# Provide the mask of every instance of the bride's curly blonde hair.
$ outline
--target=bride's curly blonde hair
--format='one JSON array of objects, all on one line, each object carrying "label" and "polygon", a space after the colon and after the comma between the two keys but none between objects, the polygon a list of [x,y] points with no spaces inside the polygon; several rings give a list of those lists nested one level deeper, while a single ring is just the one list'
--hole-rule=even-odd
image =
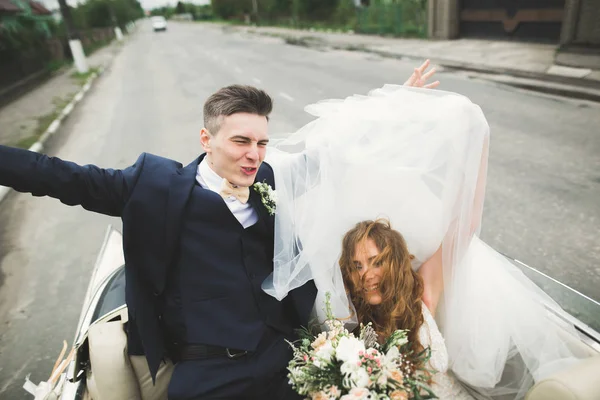
[{"label": "bride's curly blonde hair", "polygon": [[[424,349],[418,338],[418,330],[424,322],[422,311],[422,300],[424,288],[422,277],[413,271],[411,264],[412,256],[409,252],[405,241],[402,235],[391,228],[389,221],[382,219],[374,221],[361,221],[343,237],[342,254],[339,261],[345,285],[357,313],[358,321],[365,324],[371,322],[381,339],[385,339],[397,329],[407,329],[409,342],[412,347],[414,356]],[[364,246],[367,239],[372,239],[380,253],[372,262],[383,266],[383,274],[378,286],[382,296],[381,304],[374,306],[369,304],[364,297],[363,282],[355,266],[354,259],[357,246]]]}]

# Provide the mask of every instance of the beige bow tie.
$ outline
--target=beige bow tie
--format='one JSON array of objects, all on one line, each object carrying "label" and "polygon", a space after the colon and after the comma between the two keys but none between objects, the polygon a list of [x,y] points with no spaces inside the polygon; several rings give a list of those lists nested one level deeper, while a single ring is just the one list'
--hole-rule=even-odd
[{"label": "beige bow tie", "polygon": [[224,199],[226,199],[233,196],[239,200],[242,204],[246,204],[249,198],[249,187],[236,186],[232,185],[228,180],[224,179],[222,183],[220,194]]}]

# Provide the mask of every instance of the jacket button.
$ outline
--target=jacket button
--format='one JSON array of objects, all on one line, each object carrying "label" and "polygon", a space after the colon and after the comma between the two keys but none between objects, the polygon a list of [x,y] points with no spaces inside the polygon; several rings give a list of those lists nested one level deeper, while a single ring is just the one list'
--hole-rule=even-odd
[{"label": "jacket button", "polygon": [[154,291],[153,294],[156,298],[157,297],[159,296],[159,292],[158,291]]}]

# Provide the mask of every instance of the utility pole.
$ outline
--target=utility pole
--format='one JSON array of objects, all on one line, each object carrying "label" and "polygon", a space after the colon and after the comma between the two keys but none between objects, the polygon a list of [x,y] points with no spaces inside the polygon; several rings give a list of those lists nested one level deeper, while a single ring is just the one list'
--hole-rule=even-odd
[{"label": "utility pole", "polygon": [[119,27],[117,19],[115,14],[113,5],[111,0],[111,2],[109,2],[109,5],[111,21],[115,35],[116,39],[120,42],[123,41],[123,36],[121,28]]},{"label": "utility pole", "polygon": [[258,0],[252,0],[253,8],[253,13],[255,17],[255,21],[258,26],[259,24],[258,6]]},{"label": "utility pole", "polygon": [[58,0],[59,5],[62,16],[63,22],[65,26],[70,49],[77,69],[79,73],[87,73],[89,69],[87,63],[86,57],[78,34],[74,26],[70,10],[65,0]]}]

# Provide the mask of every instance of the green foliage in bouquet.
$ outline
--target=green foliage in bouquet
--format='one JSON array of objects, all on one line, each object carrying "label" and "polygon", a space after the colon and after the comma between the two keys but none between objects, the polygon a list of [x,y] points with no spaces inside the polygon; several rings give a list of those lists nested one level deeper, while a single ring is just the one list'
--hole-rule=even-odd
[{"label": "green foliage in bouquet", "polygon": [[298,394],[315,399],[375,399],[379,400],[430,399],[437,398],[428,384],[429,379],[435,371],[425,368],[432,352],[428,347],[415,356],[411,353],[406,330],[396,330],[381,346],[375,331],[370,324],[361,325],[358,337],[344,328],[343,323],[333,317],[329,293],[326,297],[326,331],[317,333],[314,325],[298,331],[299,340],[289,343],[293,349],[294,355],[288,366],[290,383]]}]

